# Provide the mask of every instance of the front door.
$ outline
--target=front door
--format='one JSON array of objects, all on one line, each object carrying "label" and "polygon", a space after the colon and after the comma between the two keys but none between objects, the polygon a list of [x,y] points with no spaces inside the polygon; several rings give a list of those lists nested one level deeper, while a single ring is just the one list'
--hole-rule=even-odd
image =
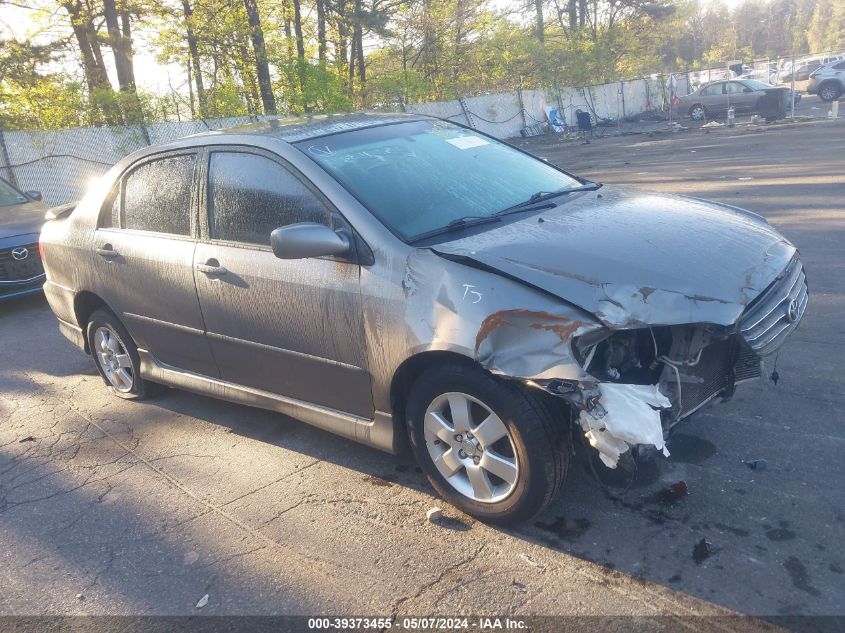
[{"label": "front door", "polygon": [[209,340],[223,380],[368,418],[372,417],[373,408],[369,374],[367,370],[358,263],[340,258],[276,259],[270,247],[270,233],[278,227],[299,222],[320,222],[336,228],[343,220],[316,191],[273,154],[223,149],[210,150],[207,163],[207,227],[195,253],[197,288]]},{"label": "front door", "polygon": [[733,81],[725,83],[725,90],[727,97],[727,102],[736,109],[734,111],[742,111],[754,109],[762,93],[751,89],[745,83],[737,81]]},{"label": "front door", "polygon": [[134,167],[123,176],[101,215],[95,235],[93,260],[100,280],[98,292],[129,330],[139,347],[148,351],[168,365],[211,376],[218,374],[206,337],[195,286],[193,259],[196,246],[196,212],[198,196],[193,192],[198,158],[194,152],[158,155]]}]

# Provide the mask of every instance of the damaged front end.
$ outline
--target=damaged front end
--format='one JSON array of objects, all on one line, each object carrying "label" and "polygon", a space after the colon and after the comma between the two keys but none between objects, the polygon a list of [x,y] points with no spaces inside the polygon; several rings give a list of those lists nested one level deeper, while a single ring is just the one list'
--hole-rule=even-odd
[{"label": "damaged front end", "polygon": [[615,469],[621,456],[632,448],[657,450],[668,456],[664,441],[673,426],[717,398],[729,399],[739,383],[760,377],[762,357],[775,352],[797,326],[804,314],[809,298],[805,275],[796,256],[780,276],[758,297],[747,306],[738,322],[730,326],[699,324],[648,327],[616,331],[605,328],[572,339],[574,356],[593,381],[570,382],[552,379],[535,380],[531,383],[564,400],[577,409],[579,422],[589,443],[596,449],[605,465]]}]

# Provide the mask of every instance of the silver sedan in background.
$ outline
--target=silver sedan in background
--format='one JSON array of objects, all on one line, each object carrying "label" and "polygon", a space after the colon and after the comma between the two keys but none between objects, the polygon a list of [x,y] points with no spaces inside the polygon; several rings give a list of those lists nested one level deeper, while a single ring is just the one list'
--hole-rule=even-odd
[{"label": "silver sedan in background", "polygon": [[699,121],[724,115],[732,106],[737,113],[748,112],[758,112],[766,108],[764,99],[774,91],[778,93],[788,89],[771,85],[754,79],[740,80],[716,81],[703,85],[693,92],[680,98],[676,107],[678,114],[685,114],[695,121]]},{"label": "silver sedan in background", "polygon": [[758,215],[727,205],[608,186],[578,178],[487,135],[441,120],[412,115],[358,115],[272,121],[188,138],[134,153],[113,167],[76,207],[54,215],[40,234],[47,277],[45,293],[63,334],[92,357],[106,385],[116,396],[139,399],[153,395],[157,383],[280,412],[379,449],[396,453],[407,438],[426,476],[442,497],[482,520],[503,523],[525,520],[545,508],[563,483],[574,438],[581,436],[595,457],[611,469],[666,450],[664,441],[675,425],[717,397],[729,397],[739,383],[760,376],[760,358],[775,351],[802,319],[809,296],[797,250]]}]

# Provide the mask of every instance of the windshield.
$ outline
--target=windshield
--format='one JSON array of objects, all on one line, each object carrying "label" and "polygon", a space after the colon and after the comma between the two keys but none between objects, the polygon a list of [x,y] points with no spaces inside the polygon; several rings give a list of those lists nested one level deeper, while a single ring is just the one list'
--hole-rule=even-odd
[{"label": "windshield", "polygon": [[538,192],[552,192],[581,186],[579,181],[538,159],[529,156],[505,144],[452,124],[435,120],[423,120],[362,129],[299,142],[296,146],[323,167],[398,236],[408,241],[466,217],[484,218],[525,201]]},{"label": "windshield", "polygon": [[28,201],[26,197],[19,192],[10,185],[1,179],[0,180],[0,206],[7,206],[25,203]]}]

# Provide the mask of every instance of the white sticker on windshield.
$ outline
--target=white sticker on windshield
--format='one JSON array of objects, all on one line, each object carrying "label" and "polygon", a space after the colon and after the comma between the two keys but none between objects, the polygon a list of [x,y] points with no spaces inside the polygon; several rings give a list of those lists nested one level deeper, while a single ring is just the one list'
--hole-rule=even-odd
[{"label": "white sticker on windshield", "polygon": [[446,139],[446,142],[460,149],[469,149],[469,148],[481,146],[489,144],[490,143],[481,137],[475,136],[462,136],[450,139]]}]

